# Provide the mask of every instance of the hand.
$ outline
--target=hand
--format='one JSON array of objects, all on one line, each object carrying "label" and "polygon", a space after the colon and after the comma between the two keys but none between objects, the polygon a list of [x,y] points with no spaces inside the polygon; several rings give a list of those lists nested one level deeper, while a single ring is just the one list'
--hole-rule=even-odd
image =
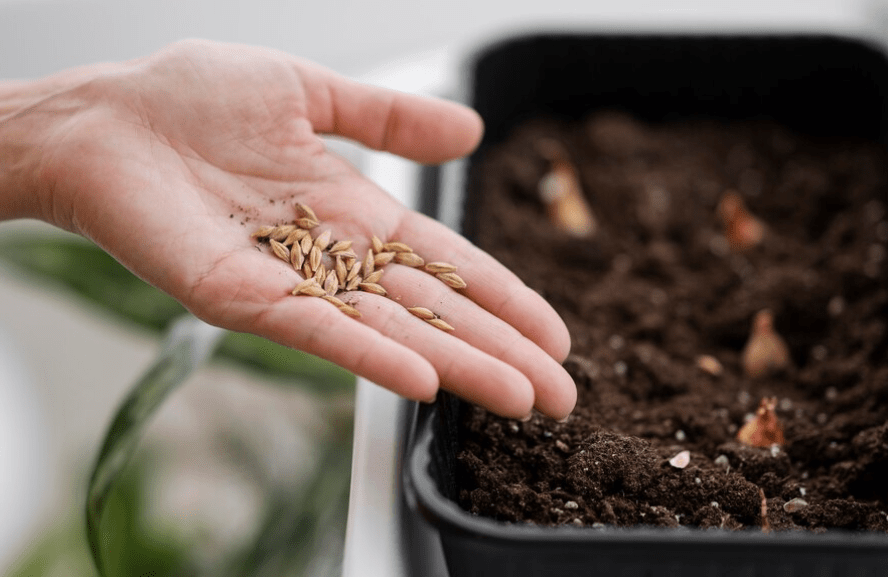
[{"label": "hand", "polygon": [[[199,318],[231,330],[254,333],[326,359],[408,398],[431,401],[441,386],[507,417],[523,418],[533,407],[555,418],[565,418],[575,405],[575,384],[559,364],[570,350],[568,331],[553,309],[494,259],[442,225],[404,207],[327,149],[319,134],[336,134],[425,163],[437,163],[464,155],[477,146],[482,128],[476,113],[458,105],[358,84],[311,64],[271,50],[191,41],[177,44],[145,59],[68,72],[40,83],[31,102],[0,118],[0,140],[26,142],[10,153],[12,170],[0,175],[0,187],[7,208],[5,216],[35,216],[92,239],[140,277],[174,296]],[[427,260],[455,263],[469,287],[457,293],[421,270],[389,264],[381,282],[389,292],[388,298],[366,293],[349,293],[349,300],[363,315],[353,320],[322,299],[289,295],[301,278],[288,264],[258,249],[250,234],[261,225],[293,221],[295,201],[311,206],[336,239],[353,239],[357,254],[365,254],[371,237],[405,242]],[[457,329],[450,334],[413,317],[403,306],[430,307]],[[17,85],[17,102],[26,101]]]}]

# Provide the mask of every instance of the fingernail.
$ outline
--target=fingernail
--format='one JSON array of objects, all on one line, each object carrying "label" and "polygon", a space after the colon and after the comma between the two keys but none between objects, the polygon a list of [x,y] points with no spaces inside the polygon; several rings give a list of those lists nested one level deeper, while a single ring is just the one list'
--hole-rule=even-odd
[{"label": "fingernail", "polygon": [[526,416],[519,419],[521,422],[525,422],[525,423],[530,421],[532,417],[532,411],[530,414],[529,412]]},{"label": "fingernail", "polygon": [[558,418],[557,423],[562,424],[567,423],[570,418],[571,415],[569,413],[568,415],[561,419],[559,419]]},{"label": "fingernail", "polygon": [[432,397],[424,400],[419,401],[426,404],[434,404],[437,400],[437,391]]}]

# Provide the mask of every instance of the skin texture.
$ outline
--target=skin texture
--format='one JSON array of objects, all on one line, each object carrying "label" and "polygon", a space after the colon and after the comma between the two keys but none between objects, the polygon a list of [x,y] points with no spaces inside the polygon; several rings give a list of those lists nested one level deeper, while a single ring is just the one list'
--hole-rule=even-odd
[{"label": "skin texture", "polygon": [[[185,40],[141,60],[69,70],[41,80],[0,82],[0,219],[35,217],[93,240],[141,278],[174,296],[203,321],[232,330],[253,333],[330,360],[407,398],[430,401],[441,386],[507,417],[524,418],[533,408],[558,419],[568,416],[576,401],[575,385],[560,364],[571,348],[567,329],[552,307],[494,259],[448,228],[401,205],[347,162],[328,151],[319,135],[338,135],[424,163],[439,163],[471,153],[480,140],[483,125],[475,112],[457,104],[362,85],[287,54],[253,47]],[[455,292],[430,275],[401,265],[388,265],[382,281],[389,296],[350,292],[345,298],[364,314],[354,320],[321,299],[289,295],[301,278],[290,266],[258,249],[250,235],[259,225],[292,221],[294,201],[313,207],[322,224],[315,232],[332,229],[334,238],[353,240],[357,254],[366,253],[371,235],[405,242],[428,261],[454,262],[469,287]],[[415,305],[430,307],[457,329],[450,334],[429,326],[403,309]]]}]

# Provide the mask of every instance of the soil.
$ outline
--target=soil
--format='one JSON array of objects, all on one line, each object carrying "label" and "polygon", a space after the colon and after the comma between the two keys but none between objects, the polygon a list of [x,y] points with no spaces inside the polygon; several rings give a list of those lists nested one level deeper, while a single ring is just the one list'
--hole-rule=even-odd
[{"label": "soil", "polygon": [[[766,121],[729,124],[706,121],[648,125],[612,112],[573,125],[546,120],[528,122],[476,164],[469,181],[472,216],[466,232],[479,244],[540,292],[562,315],[573,337],[572,353],[564,364],[580,390],[577,408],[565,424],[537,414],[526,424],[465,406],[457,468],[460,506],[473,513],[505,521],[545,525],[692,526],[700,527],[888,531],[888,252],[888,161],[884,148],[871,142],[803,137]],[[546,136],[564,142],[599,225],[594,238],[579,240],[550,223],[536,187],[550,166],[537,145]],[[788,342],[793,364],[777,374],[756,380],[744,375],[740,358],[757,311],[771,309],[776,330]],[[716,208],[726,190],[735,190],[766,228],[763,242],[747,251],[730,249]],[[762,448],[740,444],[735,436],[765,397],[775,397],[786,443]],[[716,376],[697,367],[700,354],[715,357],[724,369]],[[673,467],[668,461],[684,449],[691,453],[686,468]]]}]

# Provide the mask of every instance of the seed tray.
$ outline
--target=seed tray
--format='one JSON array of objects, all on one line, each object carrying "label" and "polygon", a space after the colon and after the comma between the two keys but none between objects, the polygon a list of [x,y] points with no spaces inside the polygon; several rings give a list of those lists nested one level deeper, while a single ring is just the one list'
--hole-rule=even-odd
[{"label": "seed tray", "polygon": [[[725,120],[770,119],[808,135],[862,137],[888,146],[888,61],[880,48],[854,38],[823,35],[681,35],[537,34],[506,39],[478,53],[466,67],[469,101],[486,121],[485,139],[468,163],[467,170],[522,122],[543,115],[577,121],[597,109],[618,109],[650,123],[699,118]],[[457,505],[456,460],[460,440],[459,417],[466,404],[444,393],[434,405],[420,407],[413,427],[403,473],[408,505],[437,529],[451,577],[482,575],[616,575],[646,577],[706,575],[721,576],[875,576],[888,574],[888,536],[837,531],[767,534],[757,531],[633,528],[548,527],[508,524],[472,515]],[[462,232],[471,238],[480,224],[474,220],[473,198],[463,198]]]}]

